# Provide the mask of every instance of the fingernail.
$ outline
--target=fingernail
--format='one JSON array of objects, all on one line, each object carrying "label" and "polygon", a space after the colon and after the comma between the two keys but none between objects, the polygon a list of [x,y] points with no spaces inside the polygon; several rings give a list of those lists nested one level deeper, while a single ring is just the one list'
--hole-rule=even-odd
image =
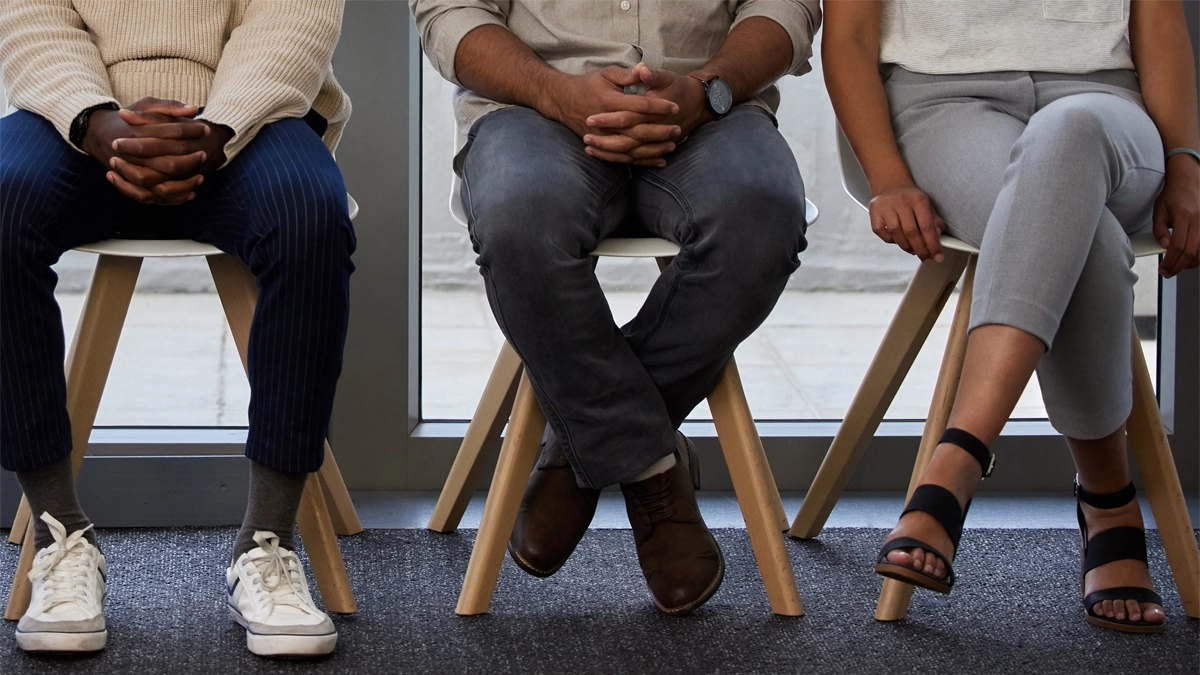
[{"label": "fingernail", "polygon": [[939,263],[943,262],[945,258],[943,254],[939,253],[935,257],[936,262]]},{"label": "fingernail", "polygon": [[192,193],[188,196],[186,201],[191,201],[195,199],[196,197],[195,193]]},{"label": "fingernail", "polygon": [[207,161],[207,153],[202,151],[201,152],[201,159],[202,163]]},{"label": "fingernail", "polygon": [[106,178],[111,184],[114,180],[114,174],[110,172],[106,174]]},{"label": "fingernail", "polygon": [[585,135],[583,138],[583,141],[588,144],[591,144],[593,140],[593,136],[589,135]]},{"label": "fingernail", "polygon": [[200,176],[198,179],[198,181],[197,185],[203,185],[205,178],[204,180],[204,176]]}]

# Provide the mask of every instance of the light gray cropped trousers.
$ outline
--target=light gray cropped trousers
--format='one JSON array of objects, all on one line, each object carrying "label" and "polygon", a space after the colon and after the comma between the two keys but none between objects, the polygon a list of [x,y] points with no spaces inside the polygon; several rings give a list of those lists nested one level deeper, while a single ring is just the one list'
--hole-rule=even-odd
[{"label": "light gray cropped trousers", "polygon": [[918,185],[929,194],[951,234],[980,248],[970,327],[995,324],[1012,326],[1038,337],[1048,348],[1037,370],[1049,419],[1059,432],[1076,439],[1098,439],[1115,432],[1126,419],[1132,407],[1130,353],[1133,310],[1133,255],[1127,235],[1150,225],[1153,203],[1162,186],[1165,164],[1160,136],[1143,106],[1135,73],[1128,71],[1105,71],[1086,75],[1010,72],[958,75],[919,75],[894,66],[885,68],[884,75],[897,143]]}]

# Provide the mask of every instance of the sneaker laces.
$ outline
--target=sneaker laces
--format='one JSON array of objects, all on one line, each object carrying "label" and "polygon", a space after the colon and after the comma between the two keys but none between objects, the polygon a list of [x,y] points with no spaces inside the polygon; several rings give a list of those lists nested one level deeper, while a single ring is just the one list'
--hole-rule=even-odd
[{"label": "sneaker laces", "polygon": [[292,607],[314,616],[324,616],[316,608],[308,594],[301,564],[295,553],[278,546],[279,538],[273,532],[257,531],[254,535],[254,541],[259,544],[261,553],[257,555],[253,552],[247,554],[247,563],[254,571],[250,580],[256,596],[267,605],[268,613],[278,606]]},{"label": "sneaker laces", "polygon": [[67,536],[65,526],[46,511],[40,517],[48,526],[54,540],[52,544],[40,552],[28,576],[31,582],[40,577],[44,580],[45,601],[41,611],[46,611],[63,604],[72,603],[94,608],[95,600],[92,569],[96,566],[91,552],[95,550],[85,538],[85,533],[93,528],[92,524]]}]

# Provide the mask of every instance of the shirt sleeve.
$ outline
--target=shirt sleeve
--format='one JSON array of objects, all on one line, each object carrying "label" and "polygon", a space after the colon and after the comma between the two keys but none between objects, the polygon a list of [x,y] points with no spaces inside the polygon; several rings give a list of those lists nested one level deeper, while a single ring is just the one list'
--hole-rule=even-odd
[{"label": "shirt sleeve", "polygon": [[771,19],[783,27],[792,39],[793,51],[792,62],[787,74],[801,75],[812,70],[809,61],[813,53],[812,49],[813,39],[821,23],[821,12],[819,0],[738,0],[734,11],[735,19],[731,29],[751,17],[763,17]]},{"label": "shirt sleeve", "polygon": [[311,108],[329,74],[331,60],[340,36],[345,0],[252,0],[240,25],[233,30],[220,58],[207,104],[198,119],[230,127],[236,133],[225,148],[227,160],[231,160],[250,143],[263,126],[285,118],[303,117]]},{"label": "shirt sleeve", "polygon": [[461,86],[455,70],[455,58],[460,41],[474,29],[487,24],[506,26],[510,5],[510,0],[409,0],[410,8],[414,17],[423,50],[440,74],[449,81]]},{"label": "shirt sleeve", "polygon": [[71,0],[4,0],[0,9],[0,73],[10,106],[34,113],[50,121],[68,142],[71,123],[85,109],[108,103],[116,103],[105,65],[80,16],[73,8]]}]

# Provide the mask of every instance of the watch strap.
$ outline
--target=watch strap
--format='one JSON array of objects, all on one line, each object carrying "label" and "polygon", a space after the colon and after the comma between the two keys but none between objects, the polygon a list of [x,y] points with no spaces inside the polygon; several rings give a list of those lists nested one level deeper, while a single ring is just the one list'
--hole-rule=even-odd
[{"label": "watch strap", "polygon": [[120,106],[115,103],[109,102],[90,107],[84,110],[77,115],[72,122],[69,132],[69,142],[79,149],[83,150],[82,144],[86,136],[88,129],[91,114],[98,110],[119,110]]}]

